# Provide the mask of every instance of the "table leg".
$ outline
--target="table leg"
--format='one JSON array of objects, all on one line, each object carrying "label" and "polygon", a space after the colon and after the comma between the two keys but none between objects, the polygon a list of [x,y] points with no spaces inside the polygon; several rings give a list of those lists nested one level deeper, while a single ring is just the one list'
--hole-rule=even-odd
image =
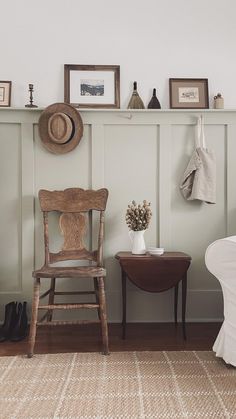
[{"label": "table leg", "polygon": [[123,309],[122,326],[122,339],[125,339],[126,337],[126,275],[123,269],[122,270],[122,305]]},{"label": "table leg", "polygon": [[187,274],[185,274],[182,280],[182,320],[183,336],[185,341],[186,339],[186,333],[185,320],[186,306],[186,302],[187,284]]},{"label": "table leg", "polygon": [[179,283],[177,283],[176,287],[175,285],[174,294],[174,312],[175,324],[177,327],[177,320],[178,304],[178,293]]}]

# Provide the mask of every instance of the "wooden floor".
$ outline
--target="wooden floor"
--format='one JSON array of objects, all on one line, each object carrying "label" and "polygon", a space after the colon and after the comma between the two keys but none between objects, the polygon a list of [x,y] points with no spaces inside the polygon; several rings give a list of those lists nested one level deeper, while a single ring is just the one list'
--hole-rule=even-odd
[{"label": "wooden floor", "polygon": [[[134,351],[185,350],[211,350],[213,344],[221,325],[218,323],[187,323],[186,327],[187,335],[187,340],[183,341],[181,325],[180,323],[177,328],[171,323],[133,323],[127,325],[127,336],[124,341],[121,337],[121,324],[109,324],[109,343],[110,351]],[[87,352],[101,351],[100,334],[99,325],[68,326],[48,327],[39,327],[38,329],[35,349],[35,353]],[[0,344],[0,356],[7,356],[25,354],[27,351],[27,339],[18,343],[7,341]]]}]

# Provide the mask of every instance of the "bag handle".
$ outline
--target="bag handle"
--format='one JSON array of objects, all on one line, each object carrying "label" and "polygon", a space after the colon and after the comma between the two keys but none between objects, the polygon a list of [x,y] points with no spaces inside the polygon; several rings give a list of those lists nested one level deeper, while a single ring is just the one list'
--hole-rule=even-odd
[{"label": "bag handle", "polygon": [[200,147],[201,148],[206,148],[206,144],[205,137],[204,128],[203,117],[202,114],[199,118],[198,116],[197,129],[197,135],[195,137],[195,142],[196,148]]}]

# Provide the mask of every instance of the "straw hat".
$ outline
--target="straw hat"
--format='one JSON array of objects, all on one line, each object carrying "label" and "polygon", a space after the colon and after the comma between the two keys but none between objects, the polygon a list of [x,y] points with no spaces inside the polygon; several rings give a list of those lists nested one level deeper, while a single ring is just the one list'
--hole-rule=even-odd
[{"label": "straw hat", "polygon": [[51,152],[57,154],[61,154],[66,153],[74,149],[80,141],[83,134],[83,123],[78,110],[71,105],[66,103],[56,103],[49,106],[44,110],[39,119],[39,131],[40,137],[45,147]]}]

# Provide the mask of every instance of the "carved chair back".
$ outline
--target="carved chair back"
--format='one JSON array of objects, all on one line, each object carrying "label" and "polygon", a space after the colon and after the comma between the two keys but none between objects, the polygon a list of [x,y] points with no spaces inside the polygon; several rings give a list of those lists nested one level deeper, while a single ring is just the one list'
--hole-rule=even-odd
[{"label": "carved chair back", "polygon": [[[59,191],[39,190],[39,198],[40,206],[43,213],[44,229],[45,263],[45,267],[51,264],[59,261],[74,260],[88,260],[96,262],[96,266],[102,266],[103,262],[103,257],[102,252],[104,232],[104,213],[106,206],[108,195],[108,190],[104,188],[97,190],[86,190],[79,188],[70,188],[63,191]],[[63,248],[58,252],[54,253],[49,250],[49,237],[48,214],[53,211],[60,212],[59,226],[64,239]],[[97,250],[89,251],[84,243],[88,228],[88,220],[94,210],[100,213],[97,243]]]}]

